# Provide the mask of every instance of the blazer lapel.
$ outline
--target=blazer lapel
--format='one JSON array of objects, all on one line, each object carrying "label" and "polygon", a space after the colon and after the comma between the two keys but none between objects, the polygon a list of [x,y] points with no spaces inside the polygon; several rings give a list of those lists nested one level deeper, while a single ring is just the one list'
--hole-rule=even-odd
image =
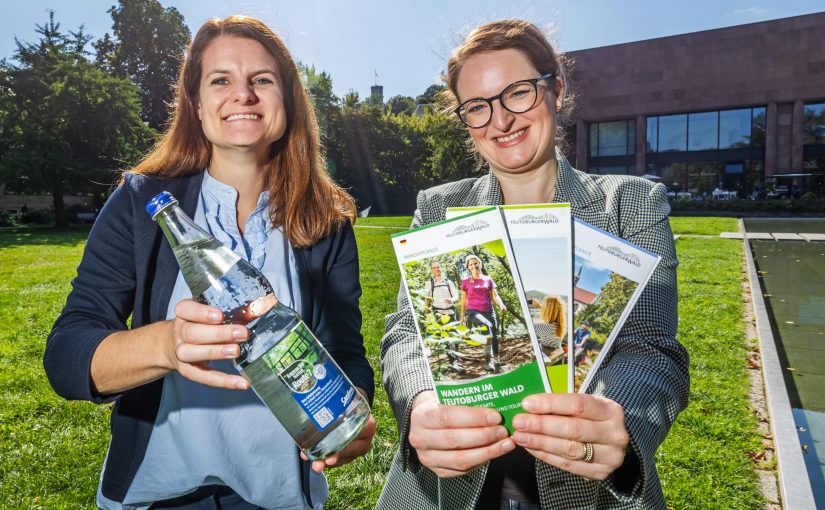
[{"label": "blazer lapel", "polygon": [[608,229],[609,223],[609,215],[597,205],[605,203],[605,194],[602,188],[595,183],[588,175],[573,168],[562,153],[557,150],[557,178],[556,191],[553,202],[558,203],[571,203],[571,212],[574,217],[603,229]]}]

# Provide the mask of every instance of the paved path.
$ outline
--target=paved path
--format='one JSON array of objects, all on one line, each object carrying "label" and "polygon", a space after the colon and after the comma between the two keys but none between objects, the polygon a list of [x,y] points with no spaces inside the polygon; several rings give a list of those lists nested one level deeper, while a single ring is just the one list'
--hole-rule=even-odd
[{"label": "paved path", "polygon": [[730,239],[755,239],[759,240],[794,241],[825,241],[825,234],[819,233],[782,233],[734,232],[722,232],[718,237]]}]

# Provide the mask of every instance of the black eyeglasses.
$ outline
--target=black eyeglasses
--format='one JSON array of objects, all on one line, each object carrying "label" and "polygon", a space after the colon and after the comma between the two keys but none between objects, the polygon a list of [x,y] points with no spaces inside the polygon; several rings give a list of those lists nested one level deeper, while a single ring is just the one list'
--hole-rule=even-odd
[{"label": "black eyeglasses", "polygon": [[486,126],[492,119],[493,100],[498,99],[503,108],[513,113],[523,113],[531,109],[536,105],[538,98],[538,82],[556,77],[555,73],[547,73],[534,79],[520,80],[509,85],[498,95],[487,98],[479,98],[469,99],[453,110],[464,124],[471,128],[478,128]]}]

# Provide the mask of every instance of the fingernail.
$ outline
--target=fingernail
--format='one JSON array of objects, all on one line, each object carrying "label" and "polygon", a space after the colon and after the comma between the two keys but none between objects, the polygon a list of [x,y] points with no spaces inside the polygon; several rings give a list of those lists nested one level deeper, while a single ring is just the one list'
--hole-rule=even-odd
[{"label": "fingernail", "polygon": [[222,313],[218,311],[213,310],[208,312],[208,316],[209,320],[214,321],[218,321],[222,320]]},{"label": "fingernail", "polygon": [[537,406],[535,402],[531,399],[527,398],[522,403],[522,407],[524,410],[531,411],[535,410]]},{"label": "fingernail", "polygon": [[236,389],[243,390],[249,389],[246,381],[240,381],[235,384]]},{"label": "fingernail", "polygon": [[235,328],[232,330],[232,334],[233,338],[237,339],[241,339],[246,338],[247,334],[247,330],[244,328]]},{"label": "fingernail", "polygon": [[514,449],[516,445],[515,444],[512,440],[508,439],[501,444],[501,450],[504,452],[508,452]]},{"label": "fingernail", "polygon": [[237,351],[237,347],[235,346],[224,346],[222,349],[222,354],[229,357],[233,357],[236,355]]},{"label": "fingernail", "polygon": [[497,413],[488,413],[487,416],[487,423],[490,425],[495,425],[500,423],[501,421],[501,415]]},{"label": "fingernail", "polygon": [[496,435],[497,439],[502,439],[506,438],[509,434],[506,428],[502,427],[499,427],[496,431]]},{"label": "fingernail", "polygon": [[519,415],[515,415],[512,420],[512,424],[514,428],[523,428],[527,426],[527,420],[525,416]]},{"label": "fingernail", "polygon": [[517,443],[523,443],[527,440],[527,436],[524,432],[515,431],[512,436],[512,440]]}]

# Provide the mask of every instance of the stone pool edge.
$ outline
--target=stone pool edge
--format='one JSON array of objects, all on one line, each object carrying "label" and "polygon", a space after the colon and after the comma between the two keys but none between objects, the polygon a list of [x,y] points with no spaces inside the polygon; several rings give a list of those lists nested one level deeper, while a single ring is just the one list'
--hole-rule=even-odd
[{"label": "stone pool edge", "polygon": [[[788,509],[815,508],[813,492],[804,461],[795,421],[793,416],[773,333],[768,316],[749,241],[744,238],[743,246],[747,263],[753,309],[762,362],[762,372],[777,460],[780,496],[783,507]],[[740,224],[740,231],[744,230]]]}]

